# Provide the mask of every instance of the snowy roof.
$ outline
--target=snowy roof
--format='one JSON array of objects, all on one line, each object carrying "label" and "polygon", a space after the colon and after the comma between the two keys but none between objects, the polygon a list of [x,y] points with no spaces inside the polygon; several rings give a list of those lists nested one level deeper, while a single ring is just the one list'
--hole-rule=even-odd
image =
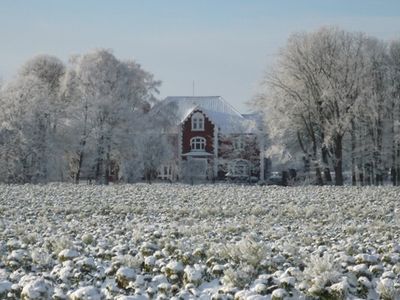
[{"label": "snowy roof", "polygon": [[265,126],[264,119],[262,114],[258,112],[254,113],[244,114],[241,115],[248,120],[250,120],[256,123],[259,129],[262,130]]},{"label": "snowy roof", "polygon": [[178,119],[181,124],[187,117],[197,109],[198,109],[205,113],[218,128],[224,133],[254,133],[257,129],[256,123],[254,120],[246,118],[241,114],[231,105],[220,96],[197,96],[193,97],[187,96],[176,96],[172,97],[168,97],[162,102],[166,105],[172,105],[176,106]]}]

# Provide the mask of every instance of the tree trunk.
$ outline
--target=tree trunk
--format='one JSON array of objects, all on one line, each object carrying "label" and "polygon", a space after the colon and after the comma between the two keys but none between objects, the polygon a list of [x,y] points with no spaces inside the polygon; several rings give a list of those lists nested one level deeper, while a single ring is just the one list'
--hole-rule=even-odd
[{"label": "tree trunk", "polygon": [[375,165],[374,160],[372,160],[371,165],[371,185],[376,185],[376,180],[375,173],[376,175],[375,169]]},{"label": "tree trunk", "polygon": [[363,185],[364,187],[365,182],[364,184],[364,173],[360,171],[359,176],[359,181],[362,187]]},{"label": "tree trunk", "polygon": [[396,186],[397,184],[397,172],[396,168],[397,164],[396,157],[396,145],[397,145],[395,137],[395,104],[394,100],[392,103],[392,112],[391,116],[392,120],[391,125],[392,147],[392,151],[391,174],[391,179],[393,186]]},{"label": "tree trunk", "polygon": [[376,185],[383,185],[383,177],[384,169],[382,160],[383,144],[383,128],[382,122],[380,117],[378,118],[377,127],[377,146],[375,158],[376,171],[375,176],[376,180],[375,181]]},{"label": "tree trunk", "polygon": [[102,135],[99,140],[98,147],[97,155],[96,168],[96,183],[99,184],[104,184],[105,182],[105,171],[104,152],[104,136]]},{"label": "tree trunk", "polygon": [[108,141],[106,157],[105,171],[104,178],[104,182],[107,186],[109,184],[110,178],[111,159],[110,156],[111,149],[109,141],[109,139]]},{"label": "tree trunk", "polygon": [[77,173],[75,177],[75,183],[78,184],[80,180],[80,176],[83,163],[84,153],[84,149],[86,144],[87,134],[87,130],[88,110],[88,102],[85,98],[84,115],[83,134],[81,138],[80,145],[78,165],[78,168]]},{"label": "tree trunk", "polygon": [[[396,163],[395,167],[396,173],[396,186],[399,186],[400,184],[400,142],[397,142],[396,144],[397,146],[395,150],[396,152]],[[400,104],[397,108],[397,122],[400,122]],[[396,134],[399,135],[400,135],[399,128],[399,126],[397,126],[397,130]],[[398,140],[399,138],[400,137],[395,135],[394,140]],[[397,100],[399,100],[399,97],[397,97]]]},{"label": "tree trunk", "polygon": [[78,169],[76,174],[75,175],[75,183],[78,184],[79,184],[81,171],[83,159],[83,152],[82,150],[79,154],[78,163]]},{"label": "tree trunk", "polygon": [[332,179],[329,166],[328,157],[328,148],[327,150],[326,146],[322,146],[321,151],[322,156],[322,160],[324,167],[324,171],[323,169],[324,174],[324,178],[326,183],[330,184],[332,181]]},{"label": "tree trunk", "polygon": [[334,144],[335,164],[335,185],[340,186],[344,185],[343,184],[343,176],[342,163],[343,165],[342,158],[343,153],[342,144],[342,136],[338,135],[334,138]]},{"label": "tree trunk", "polygon": [[396,184],[398,187],[400,184],[400,167],[398,166],[397,165],[396,172],[397,177]]},{"label": "tree trunk", "polygon": [[396,178],[396,186],[399,186],[400,184],[400,144],[398,143],[397,142],[396,157],[396,164],[395,168]]},{"label": "tree trunk", "polygon": [[353,119],[351,122],[351,162],[352,180],[352,185],[355,186],[357,185],[356,164],[356,157],[355,159],[356,153],[356,145],[355,124]]},{"label": "tree trunk", "polygon": [[34,183],[41,183],[45,182],[48,178],[47,173],[47,158],[46,154],[47,150],[46,139],[47,141],[46,132],[46,127],[43,119],[39,115],[38,120],[38,127],[36,138],[36,143],[34,151],[36,151],[35,158],[34,163],[35,161],[34,172],[35,176],[34,177]]},{"label": "tree trunk", "polygon": [[397,176],[396,171],[397,171],[394,164],[393,163],[391,170],[391,177],[392,185],[395,186],[397,185]]},{"label": "tree trunk", "polygon": [[315,166],[316,174],[316,184],[320,186],[322,186],[324,184],[322,176],[321,170],[319,166],[318,162],[316,162],[316,168]]},{"label": "tree trunk", "polygon": [[372,168],[371,163],[367,162],[364,167],[365,169],[365,183],[366,185],[370,185],[372,184],[371,180],[372,176]]},{"label": "tree trunk", "polygon": [[80,145],[80,149],[78,159],[78,169],[76,174],[75,175],[75,183],[78,184],[79,184],[82,167],[83,163],[84,155],[84,149],[86,142],[86,140],[82,139]]},{"label": "tree trunk", "polygon": [[360,128],[358,138],[360,150],[359,151],[359,156],[357,161],[358,181],[361,185],[362,186],[364,186],[365,182],[365,175],[364,162],[364,158],[365,146],[363,140],[363,133],[362,129],[363,127],[361,124]]},{"label": "tree trunk", "polygon": [[318,154],[317,142],[314,132],[312,135],[313,148],[313,153],[312,160],[314,163],[315,172],[316,178],[316,184],[320,186],[324,185],[323,184],[323,181],[322,174],[319,161],[318,160],[317,154]]}]

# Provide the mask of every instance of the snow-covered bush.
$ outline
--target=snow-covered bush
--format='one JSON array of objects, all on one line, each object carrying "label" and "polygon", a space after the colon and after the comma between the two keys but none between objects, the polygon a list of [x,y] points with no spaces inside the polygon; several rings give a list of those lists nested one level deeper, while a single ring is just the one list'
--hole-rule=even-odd
[{"label": "snow-covered bush", "polygon": [[220,249],[218,254],[222,259],[226,259],[233,262],[237,264],[241,263],[250,265],[254,268],[259,268],[262,261],[267,258],[269,253],[265,245],[266,244],[256,242],[250,238],[245,238],[234,244],[221,245],[221,249]]},{"label": "snow-covered bush", "polygon": [[[330,293],[327,288],[328,287],[338,282],[340,278],[340,273],[337,265],[330,254],[326,253],[322,256],[317,255],[311,256],[306,268],[305,267],[304,273],[305,279],[311,283],[311,286],[309,290],[309,294],[316,296],[323,296]],[[333,289],[335,290],[339,288]]]}]

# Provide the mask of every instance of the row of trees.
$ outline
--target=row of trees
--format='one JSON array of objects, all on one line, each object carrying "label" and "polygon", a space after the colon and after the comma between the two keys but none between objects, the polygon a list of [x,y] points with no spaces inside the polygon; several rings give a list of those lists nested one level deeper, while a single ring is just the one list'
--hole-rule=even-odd
[{"label": "row of trees", "polygon": [[82,177],[92,178],[99,183],[107,183],[111,176],[119,169],[119,174],[125,181],[130,182],[147,174],[152,174],[163,161],[168,159],[171,153],[163,131],[174,122],[173,111],[160,111],[154,116],[149,109],[157,103],[156,96],[160,82],[155,80],[152,75],[134,61],[119,61],[109,50],[97,50],[86,54],[72,57],[67,65],[55,57],[44,55],[35,57],[23,65],[16,78],[1,87],[0,96],[0,181],[10,183],[61,181],[79,181]]},{"label": "row of trees", "polygon": [[255,106],[264,112],[271,140],[270,155],[278,157],[286,163],[301,161],[312,170],[317,184],[322,184],[332,181],[330,169],[334,170],[334,180],[336,185],[342,185],[344,181],[344,170],[351,171],[352,184],[381,184],[389,174],[394,185],[400,185],[400,40],[388,43],[361,33],[346,32],[337,28],[323,28],[315,32],[293,34],[289,39],[285,48],[281,50],[276,66],[266,74],[262,86],[262,91],[254,100]]}]

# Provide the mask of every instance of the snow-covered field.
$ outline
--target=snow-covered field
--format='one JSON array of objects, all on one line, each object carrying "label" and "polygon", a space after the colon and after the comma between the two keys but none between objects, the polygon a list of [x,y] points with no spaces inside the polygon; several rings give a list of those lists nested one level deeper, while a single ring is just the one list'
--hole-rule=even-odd
[{"label": "snow-covered field", "polygon": [[103,186],[52,184],[44,186],[0,186],[0,299],[172,299],[317,299],[398,299],[400,295],[400,189],[388,187],[306,187],[290,188],[250,186],[147,184]]}]

